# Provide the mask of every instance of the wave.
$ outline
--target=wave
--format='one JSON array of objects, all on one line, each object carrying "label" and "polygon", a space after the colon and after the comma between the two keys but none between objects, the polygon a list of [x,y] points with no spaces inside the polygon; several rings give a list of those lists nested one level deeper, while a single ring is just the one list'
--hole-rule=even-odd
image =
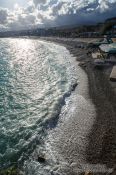
[{"label": "wave", "polygon": [[[72,91],[74,91],[77,85],[77,80],[75,75],[74,68],[71,64],[69,52],[63,47],[51,43],[47,43],[42,41],[25,39],[1,39],[0,42],[1,43],[0,47],[2,54],[0,66],[4,68],[0,70],[0,97],[3,104],[0,111],[0,126],[2,126],[0,130],[1,135],[0,154],[0,168],[7,167],[15,163],[22,166],[22,164],[25,160],[29,159],[30,154],[35,150],[37,145],[41,145],[43,141],[47,134],[47,130],[54,128],[57,124],[58,118],[61,111],[62,106],[65,105],[65,99],[71,95]],[[6,75],[3,78],[3,69]]]}]

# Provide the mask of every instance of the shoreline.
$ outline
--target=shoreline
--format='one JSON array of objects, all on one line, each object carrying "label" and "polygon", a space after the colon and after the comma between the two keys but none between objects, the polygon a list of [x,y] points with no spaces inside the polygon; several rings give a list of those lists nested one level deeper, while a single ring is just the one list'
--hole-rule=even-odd
[{"label": "shoreline", "polygon": [[[91,131],[88,136],[89,142],[88,146],[86,148],[86,159],[88,163],[92,165],[92,164],[96,165],[99,164],[103,165],[105,164],[107,168],[110,168],[115,169],[116,163],[116,128],[115,130],[116,122],[116,99],[115,86],[112,86],[112,83],[110,83],[108,77],[108,72],[111,71],[110,67],[107,71],[107,69],[100,70],[94,69],[92,63],[92,59],[90,55],[87,55],[88,51],[86,48],[87,45],[85,40],[84,44],[82,41],[77,41],[69,39],[64,39],[66,40],[55,38],[41,38],[43,39],[60,44],[66,47],[75,58],[76,56],[76,60],[80,62],[80,66],[86,73],[88,78],[89,88],[89,96],[95,106],[97,115]],[[100,171],[99,175],[103,175],[107,173],[101,172]],[[95,174],[97,175],[97,173],[93,173]]]},{"label": "shoreline", "polygon": [[[108,71],[104,70],[98,70],[93,68],[91,56],[89,54],[88,56],[87,41],[86,39],[83,43],[83,39],[81,39],[81,41],[77,39],[66,39],[46,38],[42,38],[42,40],[46,40],[58,44],[62,45],[68,50],[75,60],[75,61],[79,62],[79,65],[78,64],[78,62],[75,66],[76,68],[77,64],[84,72],[88,78],[88,83],[87,88],[83,89],[84,84],[86,84],[86,80],[84,83],[83,82],[79,88],[79,95],[81,96],[82,95],[88,103],[93,104],[91,105],[87,105],[85,109],[85,115],[84,117],[80,112],[80,119],[75,119],[77,114],[78,116],[78,112],[76,113],[75,111],[75,116],[73,120],[73,114],[72,117],[72,121],[68,120],[68,126],[70,130],[70,122],[75,124],[75,120],[77,123],[77,120],[78,120],[80,125],[80,123],[81,117],[86,121],[86,119],[88,124],[90,122],[92,123],[87,126],[93,126],[90,129],[89,135],[86,136],[89,141],[90,142],[83,146],[85,147],[86,145],[86,152],[81,153],[86,157],[86,163],[87,161],[88,165],[86,165],[85,170],[91,170],[91,172],[95,175],[106,175],[106,173],[104,172],[96,173],[92,171],[89,167],[91,168],[91,165],[106,165],[107,169],[111,169],[116,167],[116,128],[115,130],[116,122],[116,101],[115,86],[112,86],[112,83],[109,83],[109,80],[107,75],[110,70],[110,68]],[[67,174],[65,175],[77,175],[77,172],[74,171],[78,169],[77,164],[74,164],[71,159],[69,164],[70,164],[72,169],[73,169],[71,173],[68,168],[67,166]],[[92,105],[94,106],[95,106],[96,111],[97,115],[92,119],[93,114],[90,114],[92,116],[89,118],[89,113],[86,113],[87,112],[93,112],[94,114],[94,109],[92,109]],[[76,88],[73,95],[74,95],[78,94],[78,88]],[[71,132],[73,132],[74,131],[68,132],[68,129],[66,134],[71,136]],[[80,110],[83,110],[83,104],[80,105]],[[78,100],[76,99],[73,104],[77,104]],[[74,155],[75,157],[75,161],[77,160],[78,162],[78,157]],[[84,175],[84,171],[80,173],[78,174],[80,175]],[[107,172],[107,175],[113,175],[116,173],[112,174]],[[84,128],[83,121],[82,123],[82,127]],[[75,133],[77,132],[78,134],[78,130],[76,129]],[[75,135],[70,139],[74,139]],[[73,146],[71,142],[69,146]],[[65,126],[65,123],[62,128],[62,130]],[[82,144],[87,141],[84,140]],[[73,150],[75,148],[72,148],[72,152]],[[85,89],[88,89],[87,92]],[[69,115],[71,110],[70,108]],[[78,151],[78,148],[75,150]],[[74,107],[72,104],[72,108]],[[93,124],[91,120],[93,120]],[[86,123],[84,123],[85,125],[86,127]],[[79,76],[82,77],[83,75]],[[85,80],[86,78],[82,79]],[[90,109],[87,108],[88,106]],[[84,118],[86,118],[87,115],[87,119]],[[79,148],[82,149],[81,152],[83,148]]]}]

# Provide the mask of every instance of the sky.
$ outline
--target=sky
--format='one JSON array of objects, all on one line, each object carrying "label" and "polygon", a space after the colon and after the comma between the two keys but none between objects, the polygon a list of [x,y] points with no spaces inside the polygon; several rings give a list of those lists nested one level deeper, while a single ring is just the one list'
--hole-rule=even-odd
[{"label": "sky", "polygon": [[0,31],[11,30],[31,29],[32,28],[51,27],[56,26],[75,25],[97,23],[97,22],[101,22],[106,19],[112,17],[116,17],[116,0],[0,0]]}]

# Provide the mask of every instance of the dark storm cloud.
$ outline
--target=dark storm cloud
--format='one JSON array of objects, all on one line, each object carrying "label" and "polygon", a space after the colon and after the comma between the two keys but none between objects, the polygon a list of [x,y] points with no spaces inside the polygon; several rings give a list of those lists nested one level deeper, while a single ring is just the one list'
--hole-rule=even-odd
[{"label": "dark storm cloud", "polygon": [[[79,1],[75,0],[56,0],[52,1],[48,0],[47,2],[46,0],[46,4],[39,4],[39,8],[38,12],[40,17],[42,16],[42,21],[45,26],[49,26],[54,25],[54,26],[63,25],[83,24],[88,23],[95,23],[100,22],[110,17],[112,17],[116,16],[116,0],[77,0]],[[44,6],[44,11],[43,9]]]},{"label": "dark storm cloud", "polygon": [[26,7],[23,7],[18,4],[15,5],[13,10],[8,10],[1,8],[0,11],[0,25],[11,29],[16,27],[19,26],[18,29],[22,28],[35,27],[42,27],[40,26],[46,27],[67,25],[82,24],[95,23],[100,22],[108,18],[116,16],[116,0],[28,0],[28,3]]}]

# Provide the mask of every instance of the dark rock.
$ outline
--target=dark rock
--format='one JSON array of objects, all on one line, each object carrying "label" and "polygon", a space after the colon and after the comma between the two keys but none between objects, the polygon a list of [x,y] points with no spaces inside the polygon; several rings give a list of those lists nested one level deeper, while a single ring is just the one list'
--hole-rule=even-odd
[{"label": "dark rock", "polygon": [[93,175],[93,173],[89,171],[90,172],[85,172],[85,175]]},{"label": "dark rock", "polygon": [[79,66],[84,67],[85,67],[87,66],[86,62],[81,62],[80,61]]},{"label": "dark rock", "polygon": [[43,163],[45,163],[46,159],[44,158],[46,157],[38,156],[38,162]]},{"label": "dark rock", "polygon": [[81,48],[81,45],[79,45],[78,48]]},{"label": "dark rock", "polygon": [[88,50],[87,55],[89,55],[93,52],[89,51]]},{"label": "dark rock", "polygon": [[71,88],[72,91],[74,91],[78,84],[79,83],[74,83]]}]

